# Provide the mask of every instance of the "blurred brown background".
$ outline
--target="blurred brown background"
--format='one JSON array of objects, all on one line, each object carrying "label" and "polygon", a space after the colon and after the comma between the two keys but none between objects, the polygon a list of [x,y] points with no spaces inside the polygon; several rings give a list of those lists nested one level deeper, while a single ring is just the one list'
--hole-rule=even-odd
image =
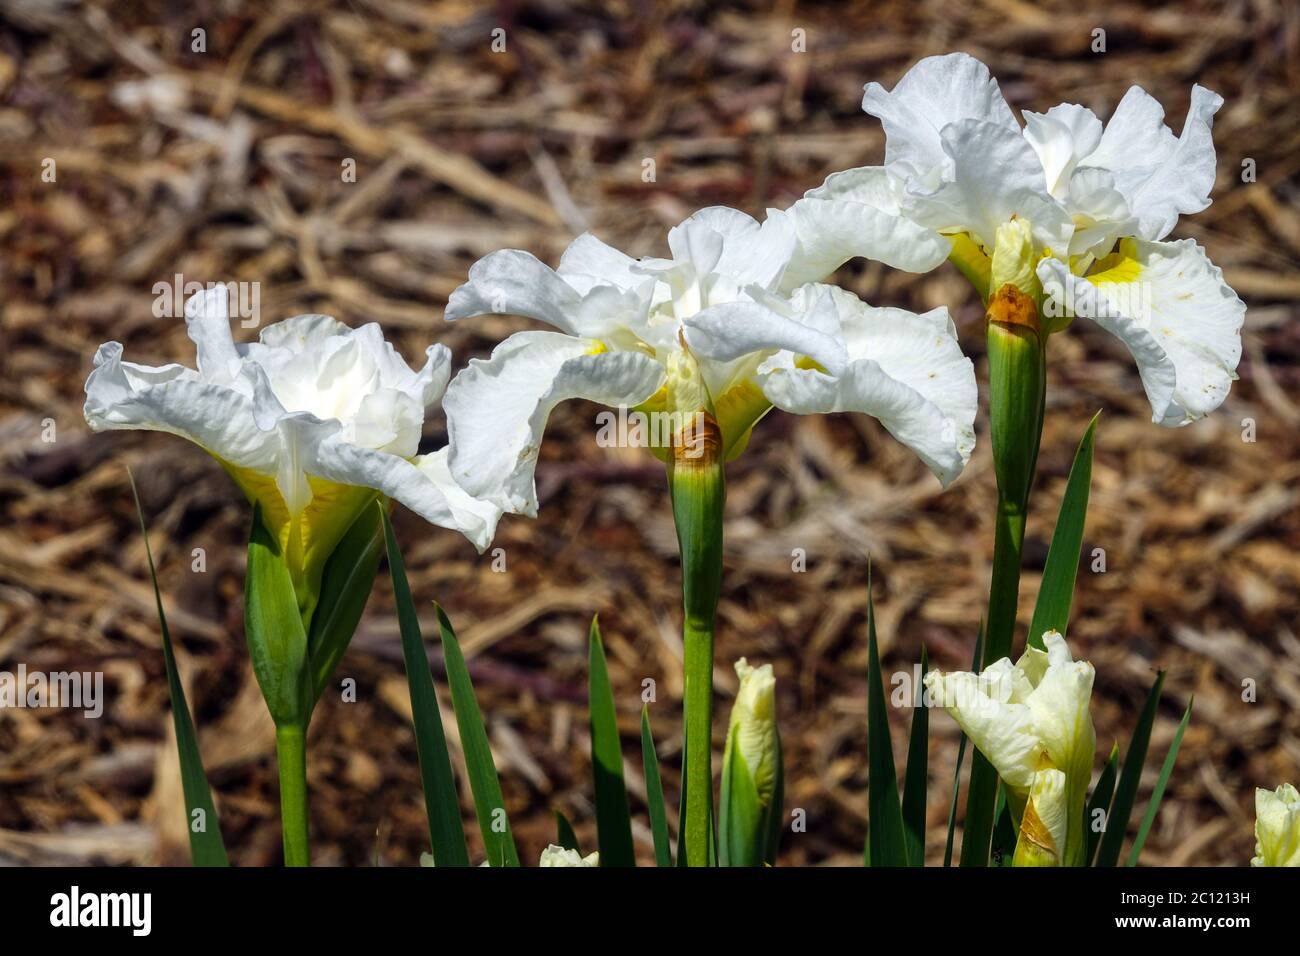
[{"label": "blurred brown background", "polygon": [[[152,316],[156,281],[258,281],[264,324],[307,310],[381,323],[409,359],[443,340],[463,363],[524,322],[490,318],[444,326],[441,309],[473,260],[499,247],[527,248],[550,262],[584,228],[634,254],[663,254],[664,229],[702,205],[784,206],[834,170],[881,160],[881,127],[858,109],[864,82],[892,84],[920,56],[963,49],[987,61],[1017,110],[1080,101],[1106,117],[1131,83],[1153,92],[1180,130],[1193,81],[1220,92],[1216,202],[1175,232],[1198,239],[1249,305],[1240,381],[1216,415],[1181,431],[1154,427],[1133,365],[1117,341],[1081,322],[1050,344],[1049,414],[1028,540],[1021,623],[1026,621],[1074,447],[1093,411],[1103,409],[1085,550],[1105,549],[1106,573],[1081,570],[1071,644],[1097,666],[1098,760],[1129,731],[1157,667],[1170,672],[1138,814],[1185,702],[1195,693],[1196,712],[1145,858],[1150,863],[1246,864],[1252,853],[1253,787],[1300,781],[1299,328],[1300,8],[1283,0],[1086,7],[1078,2],[666,3],[99,3],[11,0],[0,7],[0,310],[0,670],[104,670],[109,701],[102,720],[51,709],[0,712],[0,862],[174,863],[188,859],[159,637],[125,471],[139,475],[166,597],[233,861],[247,865],[279,862],[277,794],[270,728],[240,639],[246,508],[232,484],[201,450],[161,434],[90,435],[81,416],[82,388],[97,343],[117,338],[136,362],[194,361],[181,321]],[[870,556],[887,671],[910,669],[924,644],[939,667],[965,667],[984,605],[991,556],[993,481],[984,419],[972,464],[948,493],[874,422],[857,416],[796,419],[773,413],[729,472],[727,562],[719,628],[719,749],[738,655],[775,664],[787,768],[787,807],[807,811],[807,833],[785,836],[783,863],[857,863],[865,827],[865,600]],[[658,682],[652,718],[675,805],[680,674],[676,546],[660,466],[642,452],[597,448],[592,407],[574,403],[554,414],[538,472],[541,518],[503,521],[504,574],[457,536],[397,513],[417,600],[443,602],[466,640],[523,858],[535,861],[561,809],[594,846],[585,707],[585,633],[592,612],[601,613],[618,701],[641,854],[650,859],[636,730],[642,679]],[[428,843],[388,577],[381,574],[367,617],[338,674],[357,679],[358,703],[326,698],[315,715],[309,760],[317,862],[412,864]],[[839,279],[874,304],[949,305],[984,381],[980,306],[951,266],[919,278],[856,262]],[[940,859],[957,730],[945,715],[932,718],[930,861]],[[897,752],[902,755],[908,714],[894,713]],[[794,548],[807,551],[807,573],[791,573]],[[205,548],[206,572],[192,571],[192,549]],[[42,181],[44,159],[56,160],[57,181]],[[1244,679],[1257,683],[1257,701],[1242,702]],[[1092,53],[1095,29],[1105,29],[1106,53]],[[426,446],[446,440],[436,416]]]}]

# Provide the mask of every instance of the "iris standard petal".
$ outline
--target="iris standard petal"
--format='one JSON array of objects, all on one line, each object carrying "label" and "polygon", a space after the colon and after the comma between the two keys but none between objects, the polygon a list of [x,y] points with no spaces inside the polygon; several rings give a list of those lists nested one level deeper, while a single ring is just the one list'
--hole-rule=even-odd
[{"label": "iris standard petal", "polygon": [[645,282],[645,276],[633,271],[638,261],[609,245],[590,233],[583,233],[568,246],[562,256],[556,272],[571,286],[584,294],[594,284],[611,284],[625,290],[631,290]]},{"label": "iris standard petal", "polygon": [[886,134],[886,163],[907,162],[918,175],[949,165],[939,134],[948,124],[969,119],[985,122],[1019,134],[1019,127],[995,80],[982,62],[964,53],[953,54],[924,58],[906,72],[891,93],[877,83],[866,84],[862,105],[864,111],[880,119]]},{"label": "iris standard petal", "polygon": [[941,232],[967,232],[987,250],[993,250],[998,227],[1016,217],[1029,221],[1036,247],[1063,253],[1068,247],[1073,225],[1069,213],[1046,192],[1042,167],[1034,150],[1019,132],[978,120],[963,120],[945,127],[941,135],[943,148],[951,160],[951,175],[933,191],[911,190],[907,212],[917,221]]},{"label": "iris standard petal", "polygon": [[233,341],[228,311],[228,288],[223,282],[218,284],[191,297],[185,304],[185,318],[188,337],[195,343],[198,371],[204,380],[225,385],[238,375],[240,357]]},{"label": "iris standard petal", "polygon": [[1095,150],[1102,136],[1103,124],[1090,109],[1076,104],[1060,104],[1041,114],[1027,111],[1023,113],[1026,124],[1023,134],[1037,155],[1042,166],[1047,190],[1060,199],[1067,193],[1072,174],[1083,158]]},{"label": "iris standard petal", "polygon": [[691,262],[698,277],[714,273],[728,277],[739,289],[751,284],[764,289],[773,289],[780,280],[794,251],[796,240],[794,226],[783,217],[769,217],[761,223],[744,213],[728,207],[716,206],[700,210],[669,231],[668,243],[675,262]]},{"label": "iris standard petal", "polygon": [[1081,165],[1105,168],[1115,173],[1116,184],[1140,222],[1140,237],[1149,240],[1163,239],[1173,228],[1180,214],[1199,212],[1209,206],[1216,170],[1216,155],[1212,137],[1213,117],[1223,103],[1222,96],[1196,84],[1192,90],[1188,113],[1178,138],[1164,123],[1164,111],[1159,102],[1137,86],[1130,88],[1112,116],[1095,151],[1083,159]]}]

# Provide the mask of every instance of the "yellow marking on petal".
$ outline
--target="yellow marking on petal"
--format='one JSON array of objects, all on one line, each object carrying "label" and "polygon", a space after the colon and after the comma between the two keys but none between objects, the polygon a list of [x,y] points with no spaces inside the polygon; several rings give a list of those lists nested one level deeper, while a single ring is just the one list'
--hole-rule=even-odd
[{"label": "yellow marking on petal", "polygon": [[[630,411],[642,413],[648,417],[667,411],[668,399],[668,387],[666,382],[660,389],[647,399],[630,410]],[[653,455],[666,465],[671,457],[671,448],[666,446],[650,444],[649,448]]]},{"label": "yellow marking on petal", "polygon": [[749,380],[745,380],[730,388],[715,400],[715,413],[723,434],[723,446],[726,460],[731,460],[740,454],[747,446],[750,434],[755,424],[771,409],[772,405],[757,384]]},{"label": "yellow marking on petal", "polygon": [[1091,272],[1085,278],[1094,285],[1109,284],[1121,285],[1138,282],[1145,268],[1136,258],[1136,244],[1130,239],[1121,240],[1118,250],[1098,261]]},{"label": "yellow marking on petal", "polygon": [[982,301],[986,301],[990,293],[991,277],[991,259],[967,232],[949,235],[952,248],[948,258],[976,289]]},{"label": "yellow marking on petal", "polygon": [[1111,256],[1098,265],[1106,265],[1101,271],[1095,271],[1086,277],[1087,281],[1095,285],[1109,284],[1120,285],[1132,284],[1140,280],[1143,270],[1143,265],[1134,259],[1123,259],[1112,263],[1107,261]]},{"label": "yellow marking on petal", "polygon": [[373,489],[342,484],[309,475],[307,480],[312,492],[312,500],[299,515],[291,515],[277,486],[274,476],[239,467],[219,458],[219,462],[239,487],[251,504],[260,505],[263,523],[276,538],[286,557],[304,615],[309,616],[318,600],[321,576],[326,562],[351,524],[378,496]]},{"label": "yellow marking on petal", "polygon": [[586,351],[585,355],[597,355],[605,353],[609,351],[606,345],[602,342],[596,341],[594,345]]},{"label": "yellow marking on petal", "polygon": [[829,374],[824,366],[809,356],[801,356],[795,359],[794,364],[798,369],[818,371],[824,374]]}]

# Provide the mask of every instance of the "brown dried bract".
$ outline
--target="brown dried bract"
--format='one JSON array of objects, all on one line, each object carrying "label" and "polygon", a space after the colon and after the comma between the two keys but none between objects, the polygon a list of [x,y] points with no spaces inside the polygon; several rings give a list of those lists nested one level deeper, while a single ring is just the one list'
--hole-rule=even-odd
[{"label": "brown dried bract", "polygon": [[674,467],[699,468],[716,466],[721,460],[722,452],[722,435],[720,427],[715,417],[707,411],[701,410],[690,417],[680,430],[674,435],[673,444]]},{"label": "brown dried bract", "polygon": [[986,319],[990,322],[997,322],[1009,325],[1022,325],[1030,327],[1036,332],[1040,331],[1038,312],[1034,300],[1014,285],[1007,283],[1002,286],[989,300],[986,310]]}]

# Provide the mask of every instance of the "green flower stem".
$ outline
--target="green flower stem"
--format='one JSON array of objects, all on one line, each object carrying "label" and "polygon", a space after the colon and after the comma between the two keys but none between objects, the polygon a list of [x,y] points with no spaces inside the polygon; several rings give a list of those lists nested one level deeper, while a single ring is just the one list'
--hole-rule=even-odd
[{"label": "green flower stem", "polygon": [[[986,631],[986,648],[983,659],[984,668],[1001,657],[1008,656],[1016,617],[1025,517],[1023,509],[999,496],[995,533],[993,566]],[[983,866],[988,864],[993,829],[998,775],[984,755],[977,750],[973,754],[960,862],[962,866]],[[995,633],[1003,651],[992,656],[988,649]]]},{"label": "green flower stem", "polygon": [[280,785],[281,815],[285,865],[293,867],[310,866],[306,769],[305,727],[294,725],[280,725],[276,732],[276,748]]},{"label": "green flower stem", "polygon": [[989,637],[986,643],[983,665],[987,666],[1000,658],[1009,656],[1016,621],[1023,541],[1025,532],[1026,516],[1024,505],[1018,502],[1009,501],[999,494],[995,528],[994,553],[986,627]]},{"label": "green flower stem", "polygon": [[684,849],[687,866],[709,866],[713,855],[711,740],[713,694],[712,679],[715,613],[721,586],[721,562],[725,489],[719,432],[715,419],[705,411],[700,413],[704,423],[702,442],[676,445],[668,468],[669,486],[679,545],[683,587],[684,699]]},{"label": "green flower stem", "polygon": [[[1035,324],[988,322],[991,439],[998,490],[992,577],[990,587],[982,667],[1010,655],[1015,629],[1023,543],[1030,488],[1032,484],[1041,439],[1045,393],[1045,352]],[[978,751],[973,755],[961,856],[962,866],[987,866],[994,824],[998,776],[987,760]],[[1002,314],[1014,313],[1018,304],[1022,315],[1037,320],[1034,308],[1025,306],[1023,297],[1016,296]],[[997,307],[1003,294],[1001,290],[992,297],[990,311]]]}]

